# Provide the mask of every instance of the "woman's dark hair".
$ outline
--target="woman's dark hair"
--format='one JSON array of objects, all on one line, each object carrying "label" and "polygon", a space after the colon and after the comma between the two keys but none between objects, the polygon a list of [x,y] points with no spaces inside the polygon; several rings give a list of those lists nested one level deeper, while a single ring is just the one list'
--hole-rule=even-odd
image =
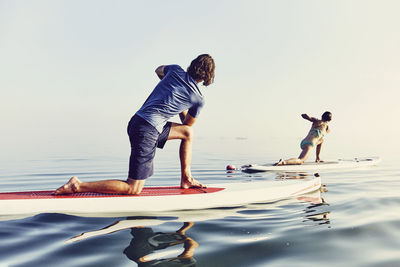
[{"label": "woman's dark hair", "polygon": [[327,121],[331,121],[332,117],[332,114],[329,112],[327,111],[323,113],[322,117],[322,121],[327,122]]},{"label": "woman's dark hair", "polygon": [[193,79],[198,80],[203,80],[203,85],[207,86],[209,85],[213,82],[215,69],[215,64],[213,58],[208,54],[202,54],[197,57],[197,58],[193,60],[187,70],[188,73]]}]

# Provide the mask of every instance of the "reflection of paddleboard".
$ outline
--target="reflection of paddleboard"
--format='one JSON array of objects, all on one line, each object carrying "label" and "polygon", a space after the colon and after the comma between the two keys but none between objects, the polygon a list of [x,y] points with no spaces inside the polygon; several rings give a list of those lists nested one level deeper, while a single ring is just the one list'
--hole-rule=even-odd
[{"label": "reflection of paddleboard", "polygon": [[[157,213],[163,217],[142,216],[130,217],[125,220],[117,221],[108,226],[98,230],[88,231],[68,239],[65,243],[71,243],[83,240],[97,236],[105,235],[127,229],[138,227],[146,227],[157,226],[167,222],[195,222],[220,219],[222,218],[234,216],[249,219],[250,216],[253,219],[264,218],[268,215],[264,212],[260,213],[256,212],[252,213],[246,213],[245,211],[250,210],[254,211],[257,210],[276,209],[278,206],[291,204],[295,201],[306,202],[315,205],[319,205],[323,203],[320,189],[312,192],[300,195],[295,198],[286,199],[274,202],[249,204],[237,207],[229,208],[220,208],[197,210],[192,210],[176,211]],[[247,240],[254,239],[255,238],[250,238]],[[308,213],[307,216],[311,216]],[[243,239],[242,242],[246,242]]]},{"label": "reflection of paddleboard", "polygon": [[318,178],[295,180],[282,180],[236,183],[212,185],[205,189],[180,189],[176,187],[146,187],[139,196],[133,195],[100,194],[88,193],[83,193],[59,196],[51,195],[52,191],[15,192],[9,193],[0,193],[0,217],[22,215],[31,215],[41,213],[62,213],[74,215],[83,215],[100,216],[107,214],[144,215],[149,213],[179,210],[204,209],[218,207],[226,207],[242,205],[249,203],[266,202],[293,197],[317,190],[321,184],[321,180]]},{"label": "reflection of paddleboard", "polygon": [[314,162],[306,162],[301,165],[289,165],[273,166],[273,164],[268,164],[260,165],[254,164],[246,165],[242,167],[242,171],[250,173],[259,172],[271,171],[280,172],[287,172],[294,171],[292,172],[305,171],[317,171],[330,170],[351,169],[363,167],[373,166],[378,164],[382,160],[378,157],[372,157],[368,158],[357,158],[349,160],[345,160],[327,161],[318,163]]}]

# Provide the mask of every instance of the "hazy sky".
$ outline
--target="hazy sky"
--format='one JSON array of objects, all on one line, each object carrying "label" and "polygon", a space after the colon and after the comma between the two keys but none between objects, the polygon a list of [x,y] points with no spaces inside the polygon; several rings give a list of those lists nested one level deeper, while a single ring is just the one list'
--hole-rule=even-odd
[{"label": "hazy sky", "polygon": [[125,132],[128,121],[141,105],[159,80],[153,71],[157,66],[165,64],[179,64],[185,69],[198,54],[209,53],[214,57],[216,64],[216,77],[213,85],[203,89],[206,99],[206,104],[195,127],[196,136],[200,138],[240,137],[271,143],[271,150],[285,142],[299,151],[298,144],[311,125],[300,117],[301,112],[317,117],[327,110],[333,112],[332,131],[329,137],[330,147],[339,153],[343,150],[375,155],[398,150],[400,130],[398,119],[400,112],[399,102],[400,72],[400,2],[380,0],[294,1],[210,1],[75,1],[71,0],[15,1],[1,0],[0,5],[0,157],[8,157],[50,151],[87,151],[94,150],[113,151],[130,146]]}]

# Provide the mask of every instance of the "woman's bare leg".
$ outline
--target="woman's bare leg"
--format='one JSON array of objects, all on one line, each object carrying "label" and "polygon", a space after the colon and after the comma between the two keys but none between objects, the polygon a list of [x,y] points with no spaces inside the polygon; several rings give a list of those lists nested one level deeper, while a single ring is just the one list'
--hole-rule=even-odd
[{"label": "woman's bare leg", "polygon": [[303,149],[297,160],[298,163],[299,161],[299,164],[303,164],[307,159],[312,149],[312,146],[310,145],[305,145]]},{"label": "woman's bare leg", "polygon": [[277,163],[273,164],[276,166],[287,165],[300,165],[304,163],[308,157],[310,152],[311,152],[312,146],[310,145],[306,145],[303,149],[301,153],[298,158],[292,158],[285,160],[281,160]]},{"label": "woman's bare leg", "polygon": [[315,162],[324,162],[320,160],[320,154],[323,142],[323,140],[321,140],[316,147],[316,158]]}]

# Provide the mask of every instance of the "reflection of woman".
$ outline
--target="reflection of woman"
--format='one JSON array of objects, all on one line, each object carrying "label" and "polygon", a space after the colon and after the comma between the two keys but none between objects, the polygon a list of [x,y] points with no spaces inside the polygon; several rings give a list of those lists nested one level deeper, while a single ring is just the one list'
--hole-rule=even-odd
[{"label": "reflection of woman", "polygon": [[[184,234],[189,228],[193,226],[193,222],[185,222],[183,226],[179,230],[174,233],[168,233],[156,232],[155,234],[151,228],[143,227],[136,227],[131,229],[132,239],[129,246],[124,250],[124,254],[130,259],[136,262],[140,266],[149,266],[161,264],[164,266],[194,266],[196,262],[193,257],[195,248],[198,248],[198,243]],[[184,249],[183,253],[175,257],[160,259],[153,259],[155,260],[148,259],[149,254],[150,254],[157,250],[161,250],[183,243]]]},{"label": "reflection of woman", "polygon": [[300,165],[304,163],[308,157],[313,147],[316,146],[316,162],[321,162],[319,157],[324,137],[330,130],[328,126],[328,122],[332,120],[332,114],[328,111],[323,114],[321,119],[316,119],[318,118],[311,117],[306,114],[302,114],[301,116],[308,121],[312,122],[312,126],[308,134],[302,141],[300,145],[302,151],[298,158],[293,158],[285,160],[281,160],[273,165],[275,166],[286,165]]}]

